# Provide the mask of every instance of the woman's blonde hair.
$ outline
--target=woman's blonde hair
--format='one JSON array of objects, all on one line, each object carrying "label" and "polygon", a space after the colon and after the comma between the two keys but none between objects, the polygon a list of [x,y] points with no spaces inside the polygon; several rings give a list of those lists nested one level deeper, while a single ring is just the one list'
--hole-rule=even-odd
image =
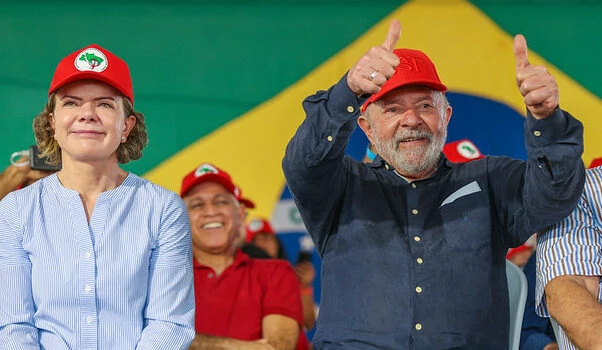
[{"label": "woman's blonde hair", "polygon": [[[36,141],[40,153],[39,157],[47,157],[48,162],[53,165],[58,165],[61,155],[61,149],[54,137],[54,131],[51,126],[49,117],[50,113],[53,113],[56,106],[56,93],[52,93],[49,97],[46,105],[42,111],[33,119],[33,128]],[[136,122],[129,135],[125,143],[121,143],[117,150],[117,158],[119,163],[124,164],[130,161],[139,159],[142,155],[142,150],[148,143],[148,137],[145,124],[144,116],[142,113],[134,111],[131,101],[127,97],[122,98],[125,115],[125,117],[132,115],[136,117]]]}]

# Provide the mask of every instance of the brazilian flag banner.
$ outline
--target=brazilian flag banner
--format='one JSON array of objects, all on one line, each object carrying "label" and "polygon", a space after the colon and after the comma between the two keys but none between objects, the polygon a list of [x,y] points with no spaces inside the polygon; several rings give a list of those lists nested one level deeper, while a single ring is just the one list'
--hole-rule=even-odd
[{"label": "brazilian flag banner", "polygon": [[[210,162],[228,171],[247,197],[258,205],[251,215],[272,218],[276,230],[282,235],[289,258],[294,261],[300,249],[312,249],[287,189],[281,167],[285,146],[305,116],[300,104],[305,97],[336,83],[362,54],[385,38],[391,18],[399,20],[403,30],[397,47],[417,48],[427,53],[436,64],[441,79],[449,88],[448,96],[454,111],[449,125],[448,142],[469,138],[485,154],[525,158],[523,131],[525,107],[515,82],[512,37],[519,33],[526,36],[531,64],[545,65],[556,78],[560,89],[560,106],[581,120],[585,127],[585,151],[583,157],[586,166],[602,155],[602,74],[599,68],[602,3],[584,0],[541,0],[519,1],[495,0],[421,0],[403,1],[313,0],[135,1],[76,2],[61,0],[50,3],[36,1],[4,2],[0,4],[2,54],[0,58],[0,113],[2,167],[8,166],[11,152],[27,149],[34,141],[31,120],[44,106],[53,71],[61,57],[95,42],[128,61],[134,82],[135,110],[145,113],[150,142],[141,159],[124,167],[178,193],[182,177],[201,163]],[[357,129],[349,144],[349,154],[360,160],[367,141]],[[319,281],[315,281],[316,296],[319,296]]]}]

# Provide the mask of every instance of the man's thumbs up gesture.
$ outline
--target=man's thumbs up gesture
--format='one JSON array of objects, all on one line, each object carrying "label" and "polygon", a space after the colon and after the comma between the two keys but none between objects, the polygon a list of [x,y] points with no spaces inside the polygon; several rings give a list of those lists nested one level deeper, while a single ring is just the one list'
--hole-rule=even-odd
[{"label": "man's thumbs up gesture", "polygon": [[531,65],[528,60],[528,50],[526,41],[523,35],[517,34],[514,39],[514,53],[516,61],[516,81],[527,108],[536,119],[542,119],[551,115],[558,106],[558,87],[555,78],[549,73],[545,67]]},{"label": "man's thumbs up gesture", "polygon": [[393,74],[399,62],[398,58],[393,52],[396,44],[399,39],[401,27],[398,20],[392,20],[386,37],[384,41],[381,45],[372,47],[369,51],[364,54],[349,71],[347,77],[347,83],[351,90],[358,96],[377,93],[381,87]]}]

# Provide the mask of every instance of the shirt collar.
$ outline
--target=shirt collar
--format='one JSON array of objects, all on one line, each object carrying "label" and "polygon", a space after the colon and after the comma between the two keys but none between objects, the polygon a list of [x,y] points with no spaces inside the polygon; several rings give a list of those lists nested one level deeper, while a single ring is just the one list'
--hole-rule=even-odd
[{"label": "shirt collar", "polygon": [[[382,168],[393,173],[401,178],[405,179],[404,177],[398,174],[395,170],[395,168],[383,159],[377,154],[373,161],[371,163],[367,163],[368,166],[374,168]],[[449,161],[443,152],[441,152],[439,161],[438,162],[437,169],[433,175],[429,178],[436,176],[440,172],[445,170],[443,169],[451,168],[456,165],[456,164]]]},{"label": "shirt collar", "polygon": [[[239,249],[237,249],[234,256],[234,259],[232,263],[228,268],[232,267],[236,267],[243,264],[247,263],[250,259],[248,255],[244,253]],[[209,268],[209,266],[198,263],[198,261],[197,260],[193,258],[193,267],[196,269],[205,268]]]}]

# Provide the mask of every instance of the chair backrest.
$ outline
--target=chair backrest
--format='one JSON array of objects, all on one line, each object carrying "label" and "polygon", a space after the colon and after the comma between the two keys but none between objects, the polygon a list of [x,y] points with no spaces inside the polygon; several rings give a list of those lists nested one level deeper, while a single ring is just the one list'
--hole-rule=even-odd
[{"label": "chair backrest", "polygon": [[560,327],[557,321],[551,317],[550,318],[550,322],[552,326],[555,337],[558,343],[560,343],[560,339],[561,335],[560,331]]},{"label": "chair backrest", "polygon": [[527,295],[527,280],[525,275],[520,268],[508,260],[506,260],[506,271],[509,295],[510,326],[509,339],[509,350],[518,350],[519,348],[521,330],[524,311]]}]

